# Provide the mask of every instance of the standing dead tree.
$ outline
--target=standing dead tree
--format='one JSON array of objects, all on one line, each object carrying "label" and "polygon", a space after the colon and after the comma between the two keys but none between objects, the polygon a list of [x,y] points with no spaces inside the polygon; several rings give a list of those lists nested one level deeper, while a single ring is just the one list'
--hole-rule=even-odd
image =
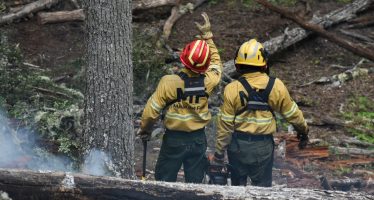
[{"label": "standing dead tree", "polygon": [[[325,28],[350,20],[356,17],[356,13],[360,12],[369,8],[372,3],[372,0],[355,0],[355,1],[341,8],[335,10],[327,14],[322,17],[315,17],[309,21],[310,23],[317,24]],[[264,42],[264,47],[268,50],[270,54],[274,54],[283,50],[306,38],[314,32],[308,31],[302,28],[298,27],[290,30],[287,28],[284,34],[281,35]],[[225,65],[224,70],[226,74],[232,77],[235,73],[234,61],[231,60],[223,64]]]},{"label": "standing dead tree", "polygon": [[314,23],[308,22],[306,22],[302,19],[291,12],[285,9],[275,6],[267,1],[265,0],[254,0],[257,2],[267,8],[275,12],[279,13],[283,16],[293,21],[305,29],[308,30],[312,31],[325,38],[332,42],[333,42],[355,54],[371,60],[374,61],[374,50],[362,47],[345,40],[338,35],[334,33],[326,31],[323,27]]},{"label": "standing dead tree", "polygon": [[77,174],[58,172],[52,172],[44,173],[25,170],[12,170],[0,169],[0,186],[1,190],[8,193],[10,198],[17,199],[83,199],[87,200],[94,199],[98,199],[102,200],[109,199],[115,200],[120,199],[143,200],[148,199],[182,199],[186,200],[191,199],[195,200],[226,199],[275,199],[279,200],[288,199],[338,199],[342,200],[349,199],[374,199],[373,195],[357,192],[349,192],[314,190],[299,188],[283,188],[279,187],[267,188],[248,186],[247,187],[206,185],[198,184],[172,183],[148,181],[135,181],[110,177],[100,177]]}]

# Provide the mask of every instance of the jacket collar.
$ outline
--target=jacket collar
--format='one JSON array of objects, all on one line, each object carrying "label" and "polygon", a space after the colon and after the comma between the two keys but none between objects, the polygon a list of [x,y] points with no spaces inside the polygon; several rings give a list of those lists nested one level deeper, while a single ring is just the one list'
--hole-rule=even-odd
[{"label": "jacket collar", "polygon": [[249,78],[261,77],[268,76],[266,73],[262,72],[253,72],[251,73],[246,73],[241,75],[242,77]]},{"label": "jacket collar", "polygon": [[185,73],[190,77],[195,77],[199,76],[199,74],[191,71],[192,70],[189,70],[185,68],[184,67],[181,71]]}]

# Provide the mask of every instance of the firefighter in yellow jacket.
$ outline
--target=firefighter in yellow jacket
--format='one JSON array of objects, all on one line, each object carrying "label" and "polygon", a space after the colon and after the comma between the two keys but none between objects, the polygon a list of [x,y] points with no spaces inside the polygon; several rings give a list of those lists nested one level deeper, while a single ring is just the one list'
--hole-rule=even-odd
[{"label": "firefighter in yellow jacket", "polygon": [[216,151],[213,158],[213,162],[218,163],[223,163],[224,153],[227,149],[229,163],[232,167],[232,172],[231,177],[232,185],[247,185],[247,177],[250,177],[252,185],[266,187],[270,187],[272,182],[273,151],[274,149],[273,135],[276,131],[276,123],[274,111],[280,113],[288,122],[292,124],[297,132],[299,140],[299,147],[302,148],[306,146],[308,139],[308,127],[301,112],[296,103],[292,100],[286,87],[281,80],[267,76],[267,53],[261,43],[257,42],[254,38],[241,45],[237,52],[235,60],[235,64],[237,71],[242,75],[239,79],[227,85],[224,90],[223,101],[218,117],[218,129],[216,143]]},{"label": "firefighter in yellow jacket", "polygon": [[203,179],[207,162],[205,154],[207,146],[205,134],[205,127],[211,118],[211,115],[208,109],[208,98],[221,79],[222,65],[218,51],[212,39],[213,35],[210,29],[210,23],[207,15],[203,13],[205,21],[205,25],[196,24],[201,33],[202,40],[196,40],[186,45],[183,51],[180,55],[180,59],[185,67],[178,75],[165,75],[160,81],[156,90],[150,98],[147,103],[142,116],[141,127],[139,134],[144,141],[150,138],[152,127],[162,114],[163,110],[165,114],[163,118],[166,129],[156,166],[155,173],[155,179],[161,181],[176,182],[177,174],[182,164],[184,169],[186,182],[201,183]]}]

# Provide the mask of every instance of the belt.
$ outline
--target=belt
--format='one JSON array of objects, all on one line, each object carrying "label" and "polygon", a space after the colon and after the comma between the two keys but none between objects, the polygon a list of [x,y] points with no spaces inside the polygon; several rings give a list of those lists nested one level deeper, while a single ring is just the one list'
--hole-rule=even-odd
[{"label": "belt", "polygon": [[185,131],[179,131],[167,129],[165,130],[165,134],[170,136],[174,136],[191,137],[201,136],[205,135],[205,127],[194,131],[189,132]]},{"label": "belt", "polygon": [[256,135],[243,132],[237,131],[236,131],[233,133],[233,137],[236,137],[237,139],[249,141],[261,141],[271,139],[273,139],[273,135],[272,134],[260,135]]}]

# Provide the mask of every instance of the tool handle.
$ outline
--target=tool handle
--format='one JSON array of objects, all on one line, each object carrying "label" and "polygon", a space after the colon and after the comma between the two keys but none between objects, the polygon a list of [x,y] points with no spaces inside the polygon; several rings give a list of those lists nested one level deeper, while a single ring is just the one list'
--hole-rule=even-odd
[{"label": "tool handle", "polygon": [[145,179],[146,173],[146,163],[147,147],[147,141],[143,141],[143,159],[142,174],[142,178]]}]

